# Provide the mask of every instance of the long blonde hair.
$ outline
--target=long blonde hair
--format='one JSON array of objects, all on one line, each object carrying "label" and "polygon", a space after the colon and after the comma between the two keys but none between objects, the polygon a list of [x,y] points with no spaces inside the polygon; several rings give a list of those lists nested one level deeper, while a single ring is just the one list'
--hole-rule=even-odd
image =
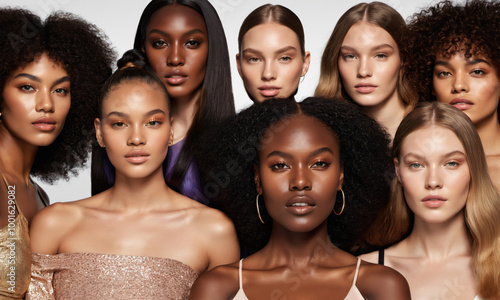
[{"label": "long blonde hair", "polygon": [[[344,13],[337,23],[326,45],[321,62],[321,68],[319,82],[315,92],[315,97],[343,99],[346,100],[350,98],[343,87],[338,66],[339,55],[342,44],[345,37],[350,28],[355,24],[362,21],[366,21],[382,28],[390,34],[398,46],[401,60],[403,64],[402,70],[404,70],[405,53],[404,55],[403,38],[406,31],[406,23],[399,13],[389,5],[379,2],[373,2],[369,3],[361,3],[354,6]],[[405,72],[401,71],[399,76],[397,90],[400,97],[410,111],[417,104],[417,95],[413,93],[407,78]]]},{"label": "long blonde hair", "polygon": [[[500,227],[497,222],[500,218],[500,197],[496,190],[488,173],[488,168],[482,144],[473,124],[466,115],[454,107],[443,103],[433,102],[431,103],[422,103],[404,118],[396,133],[393,143],[393,158],[399,158],[401,147],[406,137],[411,133],[423,127],[434,125],[449,129],[453,131],[462,144],[465,150],[471,178],[467,201],[464,209],[465,223],[472,240],[472,258],[473,268],[476,276],[479,295],[486,298],[500,297]],[[366,238],[370,244],[380,246],[387,246],[400,241],[411,232],[413,223],[413,213],[407,205],[404,196],[402,186],[395,177],[393,181],[390,203],[384,212],[380,214],[375,224]]]}]

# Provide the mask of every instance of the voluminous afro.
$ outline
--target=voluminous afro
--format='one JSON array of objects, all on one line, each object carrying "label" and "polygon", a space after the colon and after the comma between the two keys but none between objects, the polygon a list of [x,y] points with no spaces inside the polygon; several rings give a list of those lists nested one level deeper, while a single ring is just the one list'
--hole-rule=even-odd
[{"label": "voluminous afro", "polygon": [[[353,104],[338,100],[317,98],[308,98],[298,104],[292,99],[275,99],[255,104],[223,124],[218,130],[205,137],[204,148],[199,151],[197,160],[204,182],[204,190],[206,197],[214,199],[212,203],[227,214],[234,222],[240,241],[251,248],[251,252],[261,249],[269,240],[272,222],[260,223],[257,213],[255,200],[257,193],[254,177],[254,166],[258,165],[259,142],[269,128],[273,134],[279,134],[279,126],[272,126],[282,120],[303,114],[317,119],[328,126],[337,136],[340,147],[340,157],[344,172],[343,188],[346,198],[345,209],[340,216],[330,215],[328,222],[328,229],[332,242],[348,251],[371,223],[379,210],[388,202],[390,191],[389,183],[393,175],[389,146],[389,138],[376,122],[359,111]],[[342,198],[338,195],[334,211],[342,211]],[[265,217],[267,212],[261,212]]]},{"label": "voluminous afro", "polygon": [[2,59],[0,66],[0,87],[4,87],[14,71],[36,61],[41,55],[46,54],[55,62],[61,64],[69,75],[71,84],[71,106],[63,130],[53,144],[45,147],[40,147],[30,173],[48,182],[52,182],[59,178],[68,178],[70,173],[76,174],[75,169],[83,166],[86,161],[94,137],[93,130],[93,120],[97,115],[97,98],[101,86],[111,74],[111,64],[115,59],[115,55],[110,46],[105,35],[95,26],[72,14],[60,12],[53,13],[44,21],[29,11],[21,9],[1,8],[0,13],[0,55]]},{"label": "voluminous afro", "polygon": [[449,57],[460,51],[464,50],[466,56],[481,54],[491,60],[498,74],[500,73],[500,1],[472,0],[462,5],[454,4],[450,1],[444,1],[413,15],[409,23],[409,34],[405,46],[408,50],[408,73],[419,97],[419,101],[428,101],[436,98],[432,94],[432,84],[434,63],[436,59],[436,55],[440,53],[445,57]]}]

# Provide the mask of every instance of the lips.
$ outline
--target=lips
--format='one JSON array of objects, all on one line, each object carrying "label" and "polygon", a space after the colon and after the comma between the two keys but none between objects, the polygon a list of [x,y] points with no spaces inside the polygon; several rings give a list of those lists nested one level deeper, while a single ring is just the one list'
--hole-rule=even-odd
[{"label": "lips", "polygon": [[132,150],[125,155],[125,159],[129,162],[133,164],[141,164],[147,161],[148,160],[150,155],[146,151],[140,150]]},{"label": "lips", "polygon": [[265,86],[261,86],[257,89],[259,90],[261,95],[265,97],[274,97],[278,95],[280,91],[281,88],[277,86],[267,85],[263,85]]},{"label": "lips", "polygon": [[428,195],[421,200],[426,207],[431,208],[436,208],[440,207],[446,203],[447,199],[444,198],[438,195]]},{"label": "lips", "polygon": [[472,107],[473,104],[474,106],[473,102],[468,100],[464,98],[454,98],[449,104],[454,106],[460,110],[466,110]]},{"label": "lips", "polygon": [[181,71],[180,70],[176,70],[171,72],[170,72],[165,75],[166,82],[171,85],[179,85],[185,82],[188,78],[188,76]]},{"label": "lips", "polygon": [[49,117],[43,117],[33,122],[32,121],[32,126],[38,129],[39,130],[47,132],[53,131],[56,127],[56,123],[55,120]]},{"label": "lips", "polygon": [[373,92],[377,87],[377,86],[370,83],[360,83],[356,85],[355,86],[355,90],[359,93],[363,94],[367,94]]},{"label": "lips", "polygon": [[316,208],[316,204],[313,200],[306,196],[296,196],[287,201],[286,206],[287,210],[294,214],[299,215],[303,215],[307,214],[311,212]]}]

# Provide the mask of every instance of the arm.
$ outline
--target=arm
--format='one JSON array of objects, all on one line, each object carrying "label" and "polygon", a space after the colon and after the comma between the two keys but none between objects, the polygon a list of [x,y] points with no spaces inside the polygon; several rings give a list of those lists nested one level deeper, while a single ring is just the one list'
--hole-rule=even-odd
[{"label": "arm", "polygon": [[31,279],[30,283],[29,288],[26,295],[26,300],[55,300],[54,294],[54,290],[52,284],[54,270],[49,267],[50,257],[44,255],[36,254],[32,255]]},{"label": "arm", "polygon": [[189,297],[190,300],[228,300],[233,298],[238,289],[238,279],[237,275],[238,269],[227,266],[221,266],[202,274],[195,282],[192,287]]},{"label": "arm", "polygon": [[411,299],[409,286],[405,278],[398,272],[388,267],[368,263],[364,263],[361,268],[357,284],[356,285],[365,298],[372,300],[400,300]]}]

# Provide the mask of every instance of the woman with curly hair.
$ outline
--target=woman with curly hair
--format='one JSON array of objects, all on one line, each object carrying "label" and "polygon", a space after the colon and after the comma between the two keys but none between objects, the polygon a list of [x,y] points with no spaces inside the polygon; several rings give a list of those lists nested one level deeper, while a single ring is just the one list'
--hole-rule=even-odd
[{"label": "woman with curly hair", "polygon": [[103,34],[94,26],[73,15],[61,13],[51,15],[44,21],[27,10],[2,8],[0,12],[0,55],[2,59],[0,66],[0,84],[2,91],[0,102],[0,177],[0,227],[0,298],[22,299],[29,283],[31,262],[29,248],[28,225],[37,211],[49,204],[48,196],[30,177],[34,175],[48,182],[76,173],[75,169],[82,166],[86,160],[92,135],[92,115],[96,109],[97,92],[111,72],[110,66],[114,56]]},{"label": "woman with curly hair", "polygon": [[450,1],[443,1],[414,15],[409,23],[409,42],[407,46],[410,51],[408,62],[411,78],[421,101],[435,100],[453,105],[469,116],[478,131],[485,152],[490,174],[497,189],[500,190],[500,50],[498,42],[500,38],[500,1],[472,0],[462,4],[455,4]]},{"label": "woman with curly hair", "polygon": [[238,263],[222,266],[204,274],[196,281],[191,292],[190,299],[265,299],[269,298],[310,299],[409,299],[409,290],[404,278],[393,270],[364,262],[337,247],[348,248],[364,230],[388,197],[389,185],[383,174],[389,169],[388,138],[376,123],[349,103],[318,98],[308,98],[298,104],[292,99],[276,99],[255,104],[224,124],[210,139],[218,141],[211,148],[204,168],[215,178],[205,186],[205,191],[218,198],[218,202],[235,224],[240,239],[258,251]]},{"label": "woman with curly hair", "polygon": [[119,68],[105,84],[99,98],[99,116],[94,123],[98,142],[105,150],[115,169],[115,184],[108,190],[89,198],[73,202],[55,204],[42,210],[34,219],[31,231],[33,258],[32,283],[28,292],[28,299],[186,299],[192,284],[199,274],[218,265],[235,261],[240,254],[235,231],[231,221],[219,211],[205,206],[170,189],[165,182],[163,168],[169,145],[173,139],[169,100],[164,83],[154,74],[129,61],[119,60]]},{"label": "woman with curly hair", "polygon": [[239,52],[236,56],[237,67],[248,95],[255,102],[260,102],[274,98],[288,98],[295,95],[298,89],[300,79],[304,77],[309,67],[310,59],[310,53],[305,51],[305,42],[303,26],[297,15],[287,8],[280,5],[265,4],[252,11],[246,18],[241,25],[238,37]]},{"label": "woman with curly hair", "polygon": [[371,244],[391,246],[384,250],[371,253],[361,257],[369,261],[387,265],[402,273],[408,281],[413,299],[426,299],[439,297],[443,299],[476,299],[500,299],[500,228],[497,223],[500,218],[500,197],[496,191],[490,178],[480,138],[469,118],[454,107],[441,103],[434,102],[421,104],[403,120],[396,134],[393,145],[394,161],[397,177],[393,182],[391,203],[372,229]]},{"label": "woman with curly hair", "polygon": [[[164,82],[172,103],[174,138],[173,144],[169,149],[167,166],[164,171],[166,180],[170,187],[186,196],[206,204],[207,200],[203,195],[196,163],[193,159],[193,152],[203,131],[235,113],[231,84],[229,59],[224,30],[216,11],[207,0],[153,0],[145,8],[140,19],[134,42],[134,49],[143,53],[151,70]],[[93,194],[101,191],[113,184],[114,178],[107,168],[107,178],[98,178],[102,171],[101,161],[94,159]]]},{"label": "woman with curly hair", "polygon": [[326,46],[321,61],[321,69],[319,82],[315,92],[315,96],[353,101],[369,116],[374,119],[393,137],[398,125],[404,117],[417,104],[417,98],[411,89],[404,66],[407,61],[407,54],[403,45],[403,39],[406,33],[406,26],[405,22],[399,13],[387,4],[379,2],[357,4],[344,13],[338,21]]}]

